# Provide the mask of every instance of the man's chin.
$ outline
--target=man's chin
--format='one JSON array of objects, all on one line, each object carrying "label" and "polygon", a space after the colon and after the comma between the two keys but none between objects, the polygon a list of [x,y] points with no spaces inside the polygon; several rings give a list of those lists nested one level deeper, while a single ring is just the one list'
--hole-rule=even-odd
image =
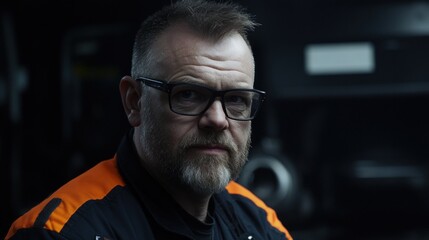
[{"label": "man's chin", "polygon": [[231,180],[231,174],[228,168],[223,165],[211,169],[197,168],[189,166],[185,167],[183,172],[182,179],[183,183],[187,185],[197,193],[204,194],[211,194],[216,193],[222,191]]}]

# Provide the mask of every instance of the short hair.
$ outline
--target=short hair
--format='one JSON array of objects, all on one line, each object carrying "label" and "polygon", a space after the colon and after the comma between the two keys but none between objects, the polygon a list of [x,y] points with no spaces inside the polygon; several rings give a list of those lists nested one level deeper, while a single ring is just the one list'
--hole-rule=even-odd
[{"label": "short hair", "polygon": [[243,38],[250,48],[250,45],[246,34],[254,29],[257,24],[243,6],[230,2],[219,2],[207,0],[178,0],[177,2],[166,6],[143,21],[135,36],[133,49],[131,74],[133,78],[144,75],[150,74],[149,64],[151,60],[151,46],[158,36],[168,27],[182,21],[189,25],[192,29],[199,33],[211,38],[217,40],[232,32],[238,32]]}]

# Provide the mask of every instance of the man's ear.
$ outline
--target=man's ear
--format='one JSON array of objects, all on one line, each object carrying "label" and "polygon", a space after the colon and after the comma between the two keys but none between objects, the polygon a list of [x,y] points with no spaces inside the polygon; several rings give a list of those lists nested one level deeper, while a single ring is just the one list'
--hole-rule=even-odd
[{"label": "man's ear", "polygon": [[119,86],[122,102],[123,106],[129,122],[131,126],[135,127],[139,126],[141,122],[140,111],[141,90],[139,82],[138,82],[129,76],[124,76],[121,80]]}]

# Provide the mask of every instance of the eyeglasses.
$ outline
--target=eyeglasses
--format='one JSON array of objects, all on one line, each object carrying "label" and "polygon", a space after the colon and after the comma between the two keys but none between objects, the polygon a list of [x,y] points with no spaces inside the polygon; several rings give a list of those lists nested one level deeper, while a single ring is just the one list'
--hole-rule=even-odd
[{"label": "eyeglasses", "polygon": [[212,104],[219,97],[224,111],[228,118],[241,121],[253,120],[258,111],[260,106],[265,99],[265,92],[259,90],[242,88],[236,89],[231,89],[218,91],[201,85],[186,83],[168,83],[164,81],[143,77],[136,78],[136,80],[141,82],[148,86],[168,93],[170,109],[175,113],[188,116],[197,116],[203,114]]}]

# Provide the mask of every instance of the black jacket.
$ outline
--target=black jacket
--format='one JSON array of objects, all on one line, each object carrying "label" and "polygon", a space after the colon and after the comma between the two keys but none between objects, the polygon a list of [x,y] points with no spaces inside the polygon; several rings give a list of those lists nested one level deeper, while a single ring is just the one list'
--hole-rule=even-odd
[{"label": "black jacket", "polygon": [[125,137],[120,146],[117,153],[112,159],[101,162],[81,175],[67,183],[38,205],[16,220],[11,227],[5,239],[15,240],[24,239],[33,239],[103,240],[124,239],[128,240],[177,239],[223,239],[227,240],[246,239],[292,239],[272,209],[266,206],[262,201],[236,182],[231,182],[224,191],[213,196],[209,205],[209,223],[203,223],[197,220],[182,209],[145,170],[140,164],[133,144],[130,137]]}]

